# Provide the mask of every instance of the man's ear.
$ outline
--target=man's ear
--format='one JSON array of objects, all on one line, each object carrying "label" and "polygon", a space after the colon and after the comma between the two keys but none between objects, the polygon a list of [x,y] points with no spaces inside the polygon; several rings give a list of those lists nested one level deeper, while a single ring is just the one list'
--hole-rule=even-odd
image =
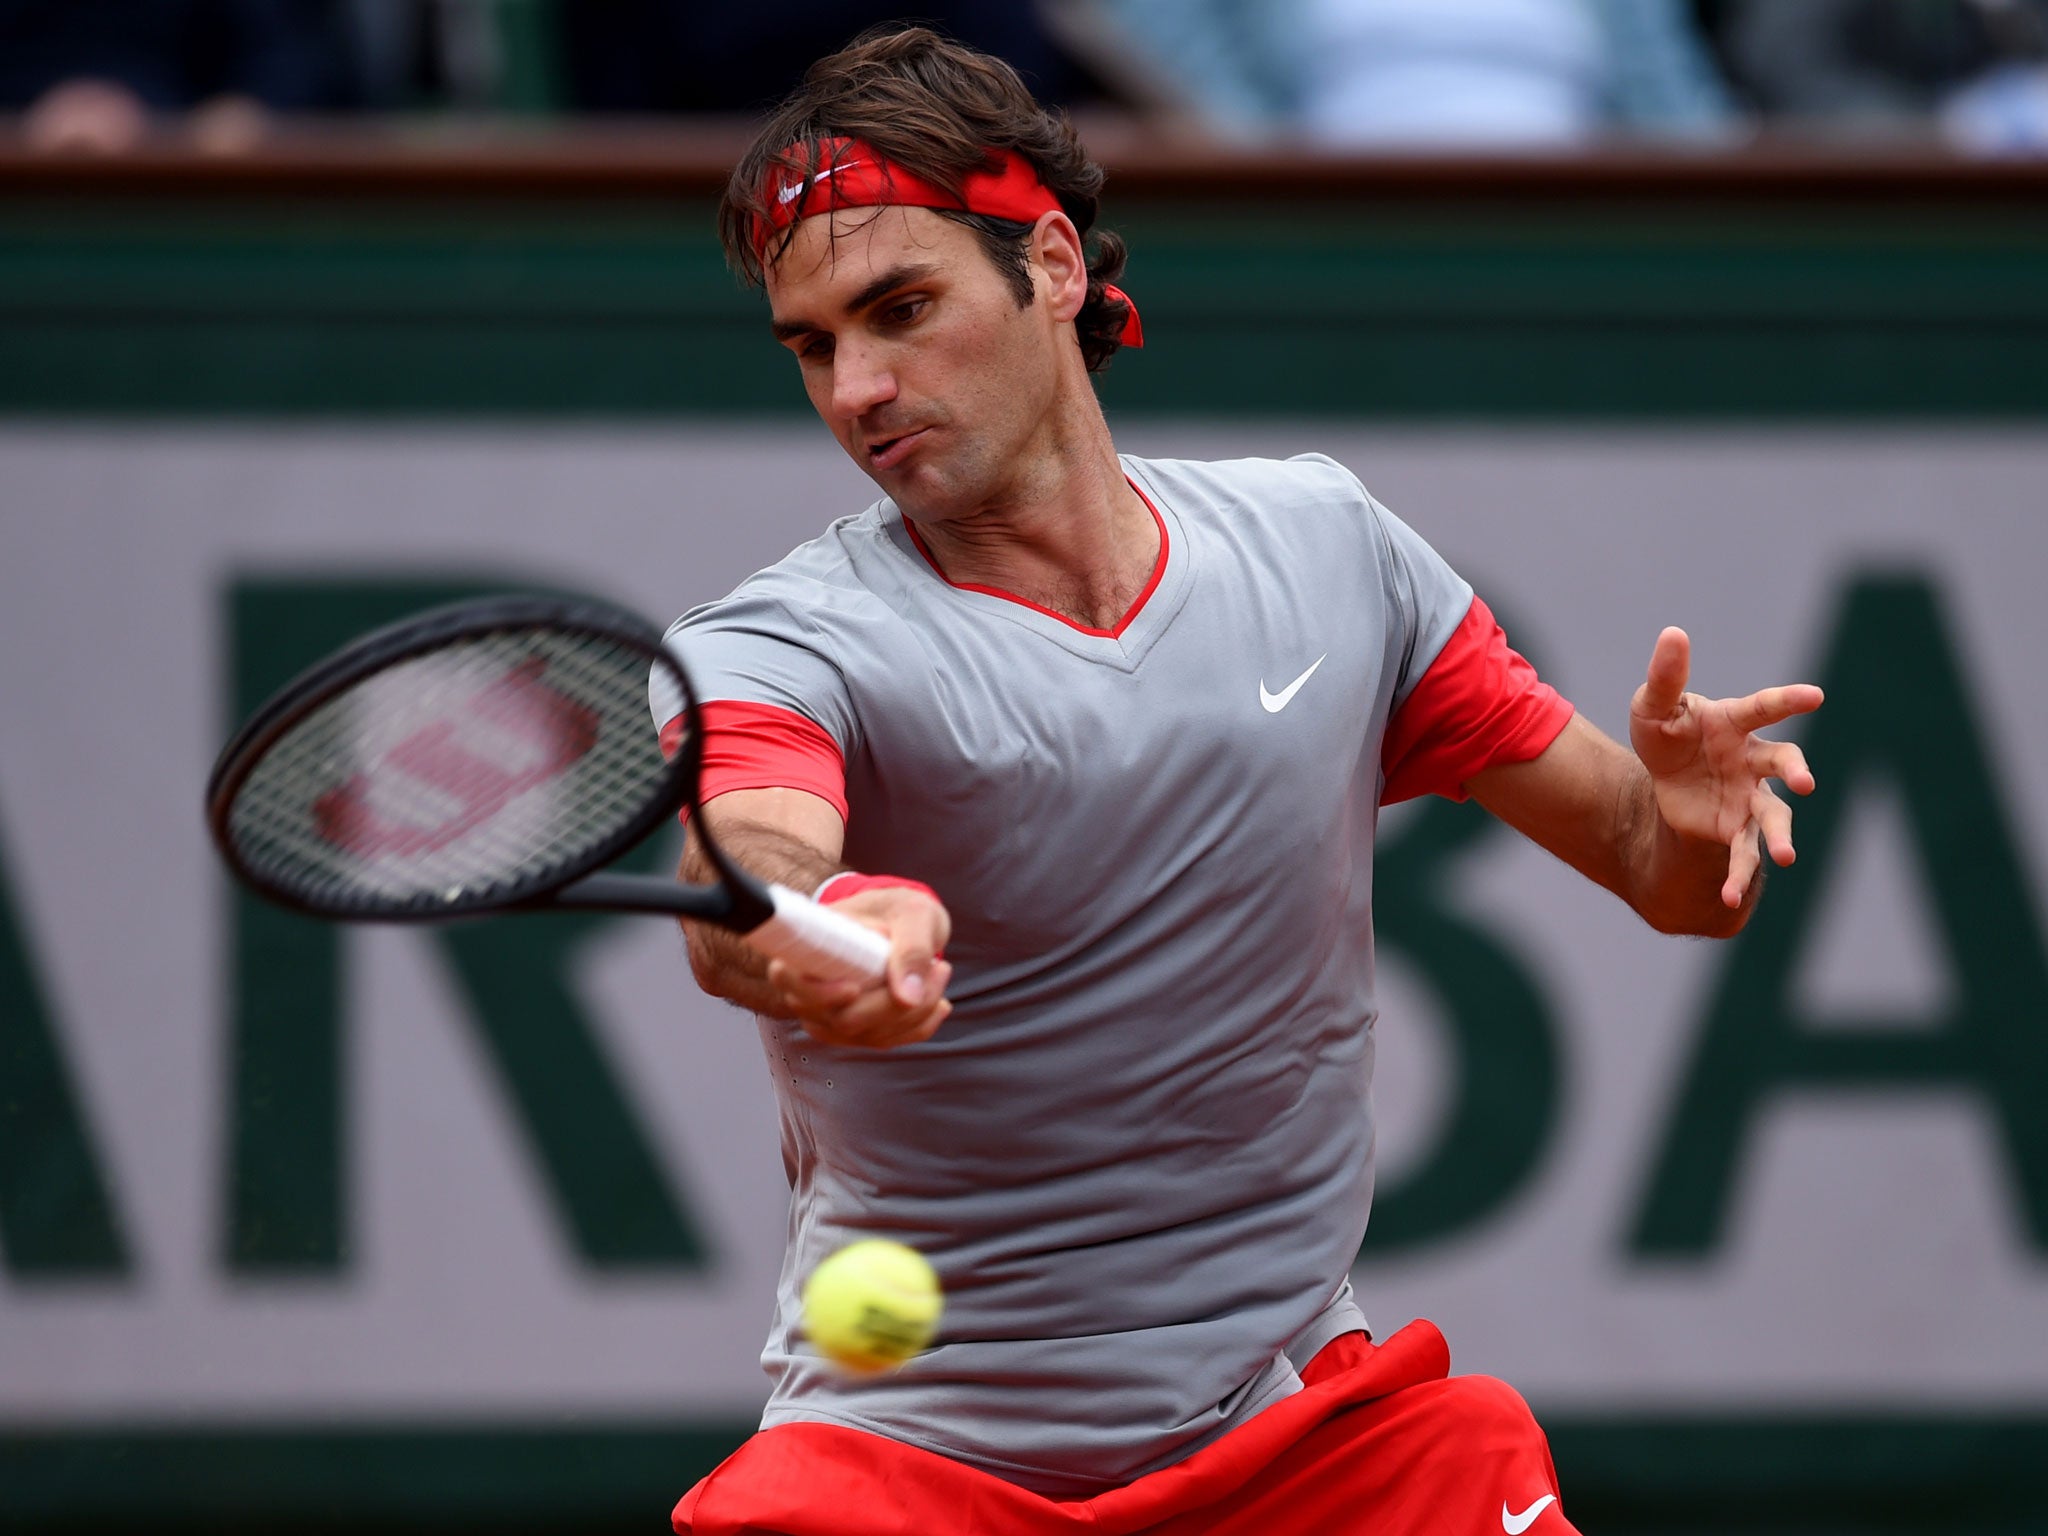
[{"label": "man's ear", "polygon": [[1035,273],[1046,281],[1051,314],[1056,321],[1069,322],[1076,319],[1086,300],[1088,278],[1083,240],[1070,219],[1057,209],[1040,216],[1033,229],[1030,246],[1030,260]]}]

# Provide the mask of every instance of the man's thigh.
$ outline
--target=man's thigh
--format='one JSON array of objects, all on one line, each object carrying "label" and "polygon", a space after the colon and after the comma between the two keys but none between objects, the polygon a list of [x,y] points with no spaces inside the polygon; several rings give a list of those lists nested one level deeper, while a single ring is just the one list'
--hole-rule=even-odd
[{"label": "man's thigh", "polygon": [[1560,1513],[1556,1478],[1545,1437],[1518,1393],[1492,1377],[1461,1377],[1421,1383],[1341,1412],[1312,1430],[1237,1491],[1213,1504],[1148,1528],[1143,1536],[1392,1536],[1486,1536],[1567,1536],[1575,1530]]}]

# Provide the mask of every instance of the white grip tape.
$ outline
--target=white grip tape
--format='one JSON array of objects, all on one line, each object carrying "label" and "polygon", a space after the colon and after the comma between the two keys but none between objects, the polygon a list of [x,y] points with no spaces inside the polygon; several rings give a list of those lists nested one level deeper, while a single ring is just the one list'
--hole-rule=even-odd
[{"label": "white grip tape", "polygon": [[770,957],[783,960],[800,971],[829,979],[870,980],[884,976],[891,945],[881,933],[829,908],[786,886],[771,883],[768,887],[776,915],[746,935],[749,944]]}]

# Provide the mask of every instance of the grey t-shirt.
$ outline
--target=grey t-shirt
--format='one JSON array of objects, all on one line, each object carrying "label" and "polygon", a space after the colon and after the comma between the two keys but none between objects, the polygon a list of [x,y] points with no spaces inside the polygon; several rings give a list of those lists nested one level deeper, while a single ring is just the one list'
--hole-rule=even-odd
[{"label": "grey t-shirt", "polygon": [[[774,1385],[763,1425],[822,1420],[870,1430],[959,1459],[1052,1497],[1085,1496],[1176,1461],[1301,1385],[1296,1370],[1333,1336],[1363,1326],[1347,1281],[1372,1194],[1372,855],[1387,721],[1469,611],[1471,588],[1331,459],[1220,463],[1123,460],[1162,524],[1165,554],[1154,588],[1115,635],[1089,631],[1007,596],[949,585],[916,546],[892,502],[881,501],[679,621],[670,634],[705,698],[782,706],[823,727],[845,756],[848,864],[930,883],[951,911],[954,1014],[933,1040],[884,1052],[823,1046],[789,1023],[760,1019],[792,1192],[788,1246],[763,1363]],[[894,1237],[925,1252],[945,1284],[947,1312],[938,1345],[893,1375],[850,1379],[823,1362],[800,1335],[798,1289],[818,1260],[862,1236]]]}]

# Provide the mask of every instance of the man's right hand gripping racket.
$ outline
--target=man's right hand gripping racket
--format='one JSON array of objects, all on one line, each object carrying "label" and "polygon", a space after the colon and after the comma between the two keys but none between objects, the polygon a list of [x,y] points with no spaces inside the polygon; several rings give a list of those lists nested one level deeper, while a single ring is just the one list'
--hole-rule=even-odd
[{"label": "man's right hand gripping racket", "polygon": [[[259,708],[225,747],[208,781],[208,822],[233,873],[267,899],[330,920],[386,922],[438,921],[501,910],[564,907],[671,914],[709,921],[744,935],[756,949],[810,974],[842,980],[883,976],[890,945],[882,935],[781,885],[764,884],[732,862],[693,815],[694,838],[719,878],[700,888],[657,877],[595,873],[685,806],[696,812],[701,753],[696,696],[681,664],[653,628],[633,614],[592,602],[506,595],[443,607],[371,633],[309,669]],[[650,673],[671,685],[685,725],[676,751],[665,758],[647,710]]]}]

